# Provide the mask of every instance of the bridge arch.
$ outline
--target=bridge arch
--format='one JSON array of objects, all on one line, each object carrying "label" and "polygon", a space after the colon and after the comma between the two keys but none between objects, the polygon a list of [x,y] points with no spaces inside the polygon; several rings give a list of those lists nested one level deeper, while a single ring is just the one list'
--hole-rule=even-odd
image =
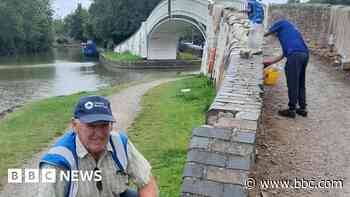
[{"label": "bridge arch", "polygon": [[199,30],[206,40],[206,26],[209,15],[208,10],[209,1],[205,0],[171,0],[171,18],[169,18],[168,7],[168,0],[164,0],[155,7],[150,15],[145,22],[143,22],[139,30],[128,39],[116,47],[113,51],[120,52],[129,51],[144,58],[151,59],[176,59],[176,49],[178,42],[178,31],[180,30],[175,28],[185,24],[191,24]]},{"label": "bridge arch", "polygon": [[198,24],[197,22],[185,17],[177,16],[172,16],[172,19],[168,18],[161,21],[152,28],[149,33],[147,39],[147,59],[176,59],[176,54],[180,37],[182,36],[182,32],[189,26],[195,27],[206,41],[206,33],[205,29],[206,27],[202,24]]}]

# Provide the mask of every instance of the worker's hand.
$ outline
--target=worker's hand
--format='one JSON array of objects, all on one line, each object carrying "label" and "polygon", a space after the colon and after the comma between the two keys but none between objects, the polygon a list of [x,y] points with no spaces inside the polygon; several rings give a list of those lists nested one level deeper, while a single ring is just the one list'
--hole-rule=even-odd
[{"label": "worker's hand", "polygon": [[270,61],[267,60],[263,61],[264,68],[265,68],[271,65],[272,64],[274,64]]}]

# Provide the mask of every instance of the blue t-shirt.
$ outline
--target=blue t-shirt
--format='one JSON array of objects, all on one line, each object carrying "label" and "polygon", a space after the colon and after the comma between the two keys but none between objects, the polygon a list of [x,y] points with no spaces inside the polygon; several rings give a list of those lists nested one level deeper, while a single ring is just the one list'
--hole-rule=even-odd
[{"label": "blue t-shirt", "polygon": [[248,17],[253,23],[262,24],[264,20],[264,11],[263,7],[260,3],[255,0],[249,0],[248,3],[249,10],[248,15]]},{"label": "blue t-shirt", "polygon": [[288,57],[292,52],[302,52],[309,53],[309,49],[305,43],[303,38],[300,32],[295,25],[290,22],[286,20],[280,20],[273,24],[269,31],[270,32],[277,33],[277,36],[281,44],[283,51],[283,53],[284,57]]}]

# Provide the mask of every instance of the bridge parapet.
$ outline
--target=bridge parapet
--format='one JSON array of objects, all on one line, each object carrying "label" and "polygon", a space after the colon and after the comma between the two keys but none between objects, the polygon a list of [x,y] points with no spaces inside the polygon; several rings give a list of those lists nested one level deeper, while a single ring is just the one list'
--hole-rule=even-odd
[{"label": "bridge parapet", "polygon": [[238,12],[238,9],[217,4],[213,6],[212,21],[213,27],[208,35],[212,35],[209,46],[217,48],[216,58],[215,58],[212,69],[204,68],[205,73],[214,80],[218,91],[216,97],[207,114],[207,124],[193,130],[192,137],[189,146],[186,164],[183,175],[182,196],[199,197],[247,197],[248,193],[245,187],[245,183],[248,179],[249,173],[255,163],[255,153],[256,133],[259,129],[262,109],[263,77],[262,55],[255,55],[248,59],[243,59],[240,54],[241,50],[246,50],[247,46],[247,33],[249,29],[249,22],[245,16]]}]

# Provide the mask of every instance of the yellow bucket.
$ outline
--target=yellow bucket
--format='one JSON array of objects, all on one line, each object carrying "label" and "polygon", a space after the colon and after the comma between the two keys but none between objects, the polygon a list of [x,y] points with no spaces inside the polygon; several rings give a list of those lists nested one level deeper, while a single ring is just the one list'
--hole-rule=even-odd
[{"label": "yellow bucket", "polygon": [[272,68],[268,68],[264,70],[264,84],[267,85],[276,85],[280,76],[280,71],[278,69]]}]

